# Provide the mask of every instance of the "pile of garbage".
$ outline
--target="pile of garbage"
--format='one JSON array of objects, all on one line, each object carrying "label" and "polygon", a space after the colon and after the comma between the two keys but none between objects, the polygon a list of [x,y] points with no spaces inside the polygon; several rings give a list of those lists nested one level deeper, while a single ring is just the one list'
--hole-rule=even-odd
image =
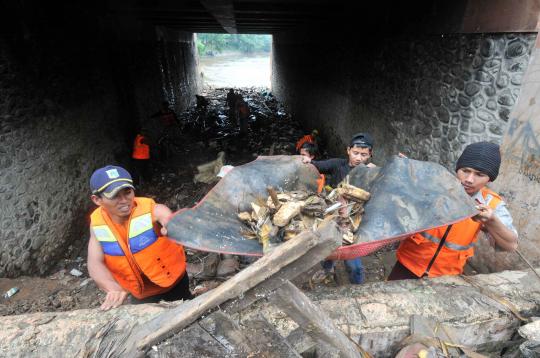
[{"label": "pile of garbage", "polygon": [[365,202],[369,200],[370,193],[362,189],[344,182],[337,188],[332,190],[328,193],[324,190],[319,194],[302,191],[277,192],[271,187],[266,188],[269,195],[266,201],[262,199],[251,203],[251,211],[238,212],[238,217],[244,225],[241,231],[243,237],[247,239],[258,239],[263,246],[263,252],[267,252],[280,243],[291,239],[305,230],[316,230],[321,223],[330,220],[334,220],[338,223],[342,236],[343,245],[349,245],[355,243],[354,233],[358,228],[362,220]]}]

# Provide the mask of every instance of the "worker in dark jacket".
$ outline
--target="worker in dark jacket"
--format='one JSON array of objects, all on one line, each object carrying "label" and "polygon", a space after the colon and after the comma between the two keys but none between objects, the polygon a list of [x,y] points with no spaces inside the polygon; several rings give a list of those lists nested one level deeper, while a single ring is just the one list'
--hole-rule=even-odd
[{"label": "worker in dark jacket", "polygon": [[[355,167],[359,165],[365,165],[369,167],[376,167],[371,162],[373,151],[373,139],[369,133],[358,133],[352,137],[349,145],[347,149],[348,158],[335,158],[317,161],[313,160],[306,156],[302,157],[303,162],[312,164],[322,173],[331,175],[329,183],[332,187],[336,187],[349,173]],[[364,282],[364,269],[360,258],[345,260],[345,263],[349,272],[349,278],[351,283],[360,284]],[[323,262],[323,268],[328,272],[334,271],[334,261],[328,260]]]}]

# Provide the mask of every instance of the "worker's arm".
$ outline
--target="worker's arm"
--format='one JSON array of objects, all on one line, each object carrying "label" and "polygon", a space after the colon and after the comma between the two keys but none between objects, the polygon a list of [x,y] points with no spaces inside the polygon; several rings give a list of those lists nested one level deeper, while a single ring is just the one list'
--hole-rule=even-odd
[{"label": "worker's arm", "polygon": [[166,206],[162,204],[155,204],[153,212],[154,218],[160,223],[162,227],[161,230],[161,234],[165,236],[167,235],[167,231],[166,226],[172,216],[172,211]]},{"label": "worker's arm", "polygon": [[88,258],[87,262],[88,266],[88,270],[91,278],[96,282],[97,286],[107,293],[105,299],[100,308],[106,310],[120,306],[125,300],[128,294],[128,292],[123,289],[114,278],[109,270],[105,265],[103,252],[97,239],[91,230],[90,238],[88,248]]},{"label": "worker's arm", "polygon": [[341,165],[341,159],[336,158],[332,158],[332,159],[323,160],[317,161],[319,160],[312,160],[311,163],[312,164],[317,168],[320,173],[327,174],[331,174],[335,173],[336,169]]},{"label": "worker's arm", "polygon": [[518,234],[505,225],[496,214],[494,209],[480,203],[477,207],[480,213],[472,219],[483,224],[483,228],[495,242],[496,246],[505,251],[516,251],[518,244]]}]

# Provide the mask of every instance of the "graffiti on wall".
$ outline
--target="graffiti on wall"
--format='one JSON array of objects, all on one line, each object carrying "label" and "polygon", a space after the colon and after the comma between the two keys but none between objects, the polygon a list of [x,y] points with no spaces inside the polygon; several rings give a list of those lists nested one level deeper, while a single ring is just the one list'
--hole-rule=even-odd
[{"label": "graffiti on wall", "polygon": [[517,119],[513,119],[510,125],[509,133],[513,138],[506,148],[504,156],[519,163],[518,168],[519,168],[518,173],[525,176],[531,180],[540,183],[540,142],[534,130],[534,128],[531,122],[532,118],[530,118],[524,123],[520,124]]}]

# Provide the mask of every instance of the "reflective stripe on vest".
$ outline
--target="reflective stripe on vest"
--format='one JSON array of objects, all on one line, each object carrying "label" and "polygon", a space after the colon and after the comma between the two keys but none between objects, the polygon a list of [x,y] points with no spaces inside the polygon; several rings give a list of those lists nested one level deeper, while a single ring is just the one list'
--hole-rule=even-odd
[{"label": "reflective stripe on vest", "polygon": [[[151,212],[132,219],[130,223],[129,236],[128,234],[130,251],[134,254],[144,249],[155,242],[158,238],[153,228]],[[125,255],[113,233],[107,225],[102,225],[100,226],[94,226],[92,229],[97,239],[100,243],[105,254],[113,256],[125,256]]]},{"label": "reflective stripe on vest", "polygon": [[134,254],[142,250],[152,244],[157,240],[157,236],[154,230],[152,222],[152,218],[151,213],[148,213],[132,219],[130,223],[129,236],[129,244],[131,252]]},{"label": "reflective stripe on vest", "polygon": [[[458,251],[465,251],[469,249],[474,246],[474,242],[471,242],[469,245],[465,246],[446,241],[445,240],[444,245],[445,247]],[[440,239],[429,234],[430,233],[424,232],[420,232],[419,234],[424,238],[438,245],[440,243]]]},{"label": "reflective stripe on vest", "polygon": [[116,239],[114,235],[107,225],[96,226],[92,227],[95,236],[100,243],[102,247],[103,251],[106,255],[117,256],[124,256],[124,253]]}]

